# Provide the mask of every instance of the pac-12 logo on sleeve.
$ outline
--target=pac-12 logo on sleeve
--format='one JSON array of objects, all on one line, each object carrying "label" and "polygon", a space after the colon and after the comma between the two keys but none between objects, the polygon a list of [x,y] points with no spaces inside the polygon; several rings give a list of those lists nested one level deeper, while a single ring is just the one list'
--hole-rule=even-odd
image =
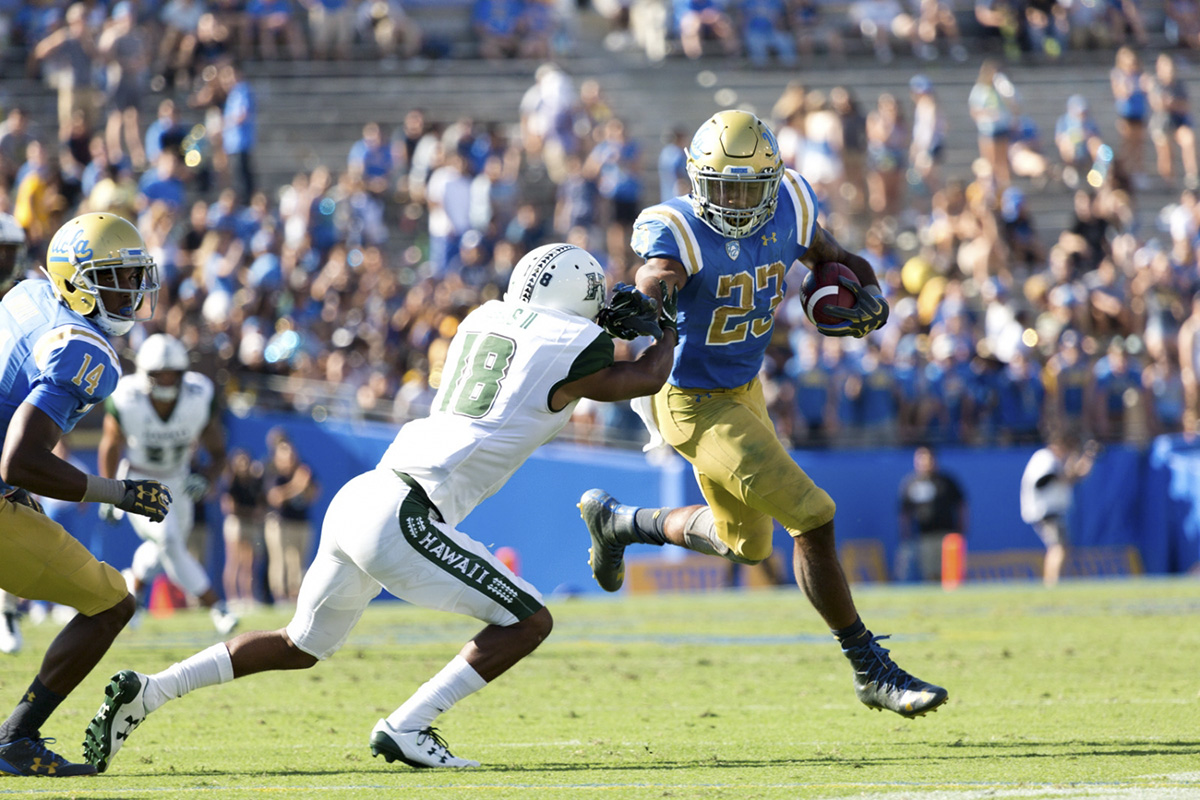
[{"label": "pac-12 logo on sleeve", "polygon": [[70,240],[62,239],[52,245],[49,252],[49,261],[86,261],[92,259],[93,253],[86,232],[82,229],[77,229]]}]

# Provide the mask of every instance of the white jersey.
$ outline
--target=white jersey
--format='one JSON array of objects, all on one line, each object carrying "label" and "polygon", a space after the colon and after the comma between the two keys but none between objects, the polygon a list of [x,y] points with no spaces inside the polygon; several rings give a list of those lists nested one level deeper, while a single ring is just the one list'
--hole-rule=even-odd
[{"label": "white jersey", "polygon": [[1050,448],[1041,448],[1033,454],[1023,473],[1020,488],[1020,508],[1023,521],[1030,524],[1042,521],[1049,516],[1066,514],[1070,509],[1073,498],[1073,485],[1065,476],[1065,466]]},{"label": "white jersey", "polygon": [[129,473],[160,479],[166,479],[187,474],[198,438],[210,421],[215,390],[211,379],[199,373],[185,372],[174,408],[167,419],[162,419],[154,408],[143,376],[138,374],[123,377],[106,403],[106,410],[116,417],[126,441],[126,457]]},{"label": "white jersey", "polygon": [[497,491],[538,446],[553,439],[568,422],[576,402],[557,412],[550,409],[550,396],[559,385],[598,371],[614,362],[612,339],[593,321],[554,310],[491,300],[465,317],[450,345],[441,383],[428,417],[405,423],[381,460],[378,467],[403,471],[417,481],[450,526],[457,526],[478,504]]}]

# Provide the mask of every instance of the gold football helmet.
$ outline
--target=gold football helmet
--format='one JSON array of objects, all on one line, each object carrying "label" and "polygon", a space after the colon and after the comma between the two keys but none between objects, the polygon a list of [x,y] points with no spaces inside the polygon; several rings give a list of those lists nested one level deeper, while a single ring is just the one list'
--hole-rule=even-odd
[{"label": "gold football helmet", "polygon": [[697,215],[708,225],[723,236],[738,239],[751,236],[774,215],[784,167],[776,138],[767,126],[753,114],[744,111],[727,110],[715,114],[698,129],[688,149],[687,170],[692,185],[691,200]]},{"label": "gold football helmet", "polygon": [[60,300],[77,313],[91,318],[106,334],[121,335],[127,333],[136,321],[146,320],[153,316],[159,288],[157,267],[137,229],[128,221],[110,212],[82,214],[64,224],[52,237],[48,250],[46,271]]}]

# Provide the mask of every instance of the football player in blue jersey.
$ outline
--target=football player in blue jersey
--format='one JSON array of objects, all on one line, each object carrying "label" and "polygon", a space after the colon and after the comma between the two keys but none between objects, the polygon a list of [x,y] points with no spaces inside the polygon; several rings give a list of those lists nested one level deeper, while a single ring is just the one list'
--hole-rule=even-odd
[{"label": "football player in blue jersey", "polygon": [[39,730],[55,709],[100,660],[134,612],[134,603],[118,570],[98,560],[66,530],[43,514],[33,494],[74,502],[108,502],[135,514],[162,520],[172,500],[168,491],[156,481],[118,481],[84,473],[52,452],[62,436],[113,390],[121,373],[119,360],[107,336],[126,334],[136,321],[152,315],[158,288],[157,269],[134,225],[110,213],[91,213],[70,220],[51,239],[45,270],[50,280],[25,280],[6,293],[0,308],[0,589],[22,597],[68,605],[79,611],[49,646],[38,674],[10,716],[0,726],[0,774],[70,776],[96,773],[94,765],[73,763],[50,750]]},{"label": "football player in blue jersey", "polygon": [[687,151],[691,193],[644,210],[635,223],[631,246],[645,261],[636,274],[637,289],[658,300],[663,287],[678,288],[677,341],[671,378],[642,411],[649,424],[692,465],[707,504],[676,508],[642,508],[624,505],[598,488],[584,494],[579,507],[591,535],[590,565],[597,581],[607,592],[620,589],[624,575],[623,550],[629,544],[673,544],[740,563],[756,564],[770,557],[775,519],[793,536],[795,580],[828,625],[853,666],[856,695],[865,705],[914,718],[935,709],[947,699],[947,690],[917,679],[899,668],[860,619],[835,550],[833,501],[794,461],[775,435],[757,376],[772,333],[774,311],[785,295],[785,275],[796,260],[810,267],[830,261],[848,265],[861,285],[844,282],[857,300],[852,308],[827,309],[839,322],[816,326],[823,335],[864,337],[887,322],[888,308],[870,264],[845,250],[817,222],[817,200],[809,184],[798,173],[784,168],[774,133],[752,113],[734,110],[717,113],[698,129]]}]

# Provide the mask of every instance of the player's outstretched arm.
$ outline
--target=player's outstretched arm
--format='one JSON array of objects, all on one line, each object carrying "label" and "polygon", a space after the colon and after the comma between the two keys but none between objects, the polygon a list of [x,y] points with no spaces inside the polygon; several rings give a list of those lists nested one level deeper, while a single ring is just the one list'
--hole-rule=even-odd
[{"label": "player's outstretched arm", "polygon": [[863,287],[878,286],[879,281],[870,264],[863,258],[844,249],[828,231],[818,225],[812,243],[801,261],[810,268],[822,263],[833,262],[844,264],[853,272]]},{"label": "player's outstretched arm", "polygon": [[682,264],[671,259],[657,257],[648,259],[637,271],[635,278],[635,285],[639,290],[659,303],[662,308],[663,291],[681,290],[687,280],[687,274]]},{"label": "player's outstretched arm", "polygon": [[559,387],[552,397],[552,408],[561,409],[575,399],[587,398],[603,402],[613,402],[656,393],[668,378],[673,362],[676,333],[675,328],[665,328],[662,337],[644,351],[637,359],[630,361],[618,361],[596,372]]}]

